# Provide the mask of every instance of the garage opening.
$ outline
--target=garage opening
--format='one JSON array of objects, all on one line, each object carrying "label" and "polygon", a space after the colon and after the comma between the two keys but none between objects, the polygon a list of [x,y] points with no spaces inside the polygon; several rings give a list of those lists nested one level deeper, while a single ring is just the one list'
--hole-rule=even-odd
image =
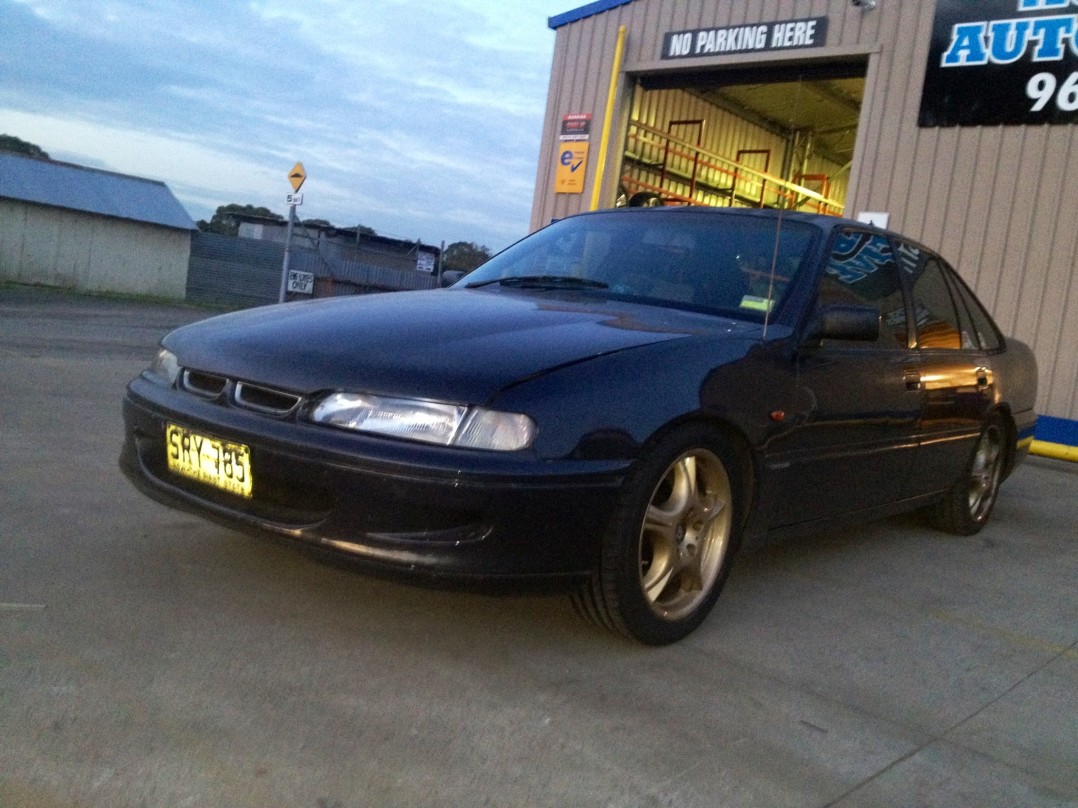
[{"label": "garage opening", "polygon": [[864,91],[867,62],[861,61],[790,66],[734,68],[637,76],[620,175],[619,205],[690,205],[777,208],[838,215],[843,214]]}]

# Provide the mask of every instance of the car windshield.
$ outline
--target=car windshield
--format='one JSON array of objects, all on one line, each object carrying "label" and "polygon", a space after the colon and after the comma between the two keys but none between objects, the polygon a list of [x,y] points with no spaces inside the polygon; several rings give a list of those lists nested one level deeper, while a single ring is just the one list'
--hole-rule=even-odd
[{"label": "car windshield", "polygon": [[640,215],[636,210],[578,216],[557,222],[507,249],[459,282],[457,287],[506,286],[529,289],[573,291],[691,309],[759,321],[778,309],[809,253],[815,237],[815,228],[790,219],[698,214],[681,215],[676,211]]}]

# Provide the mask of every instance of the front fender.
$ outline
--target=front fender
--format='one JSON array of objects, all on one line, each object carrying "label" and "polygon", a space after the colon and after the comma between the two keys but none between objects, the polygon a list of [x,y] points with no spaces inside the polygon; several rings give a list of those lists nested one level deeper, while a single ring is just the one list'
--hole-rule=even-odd
[{"label": "front fender", "polygon": [[788,363],[783,364],[779,345],[741,339],[693,337],[616,352],[564,367],[519,384],[499,394],[491,406],[500,410],[528,413],[540,427],[534,448],[539,456],[550,460],[569,457],[606,458],[635,458],[641,446],[666,427],[681,420],[695,418],[719,419],[744,432],[749,442],[760,446],[776,426],[767,416],[796,396]]}]

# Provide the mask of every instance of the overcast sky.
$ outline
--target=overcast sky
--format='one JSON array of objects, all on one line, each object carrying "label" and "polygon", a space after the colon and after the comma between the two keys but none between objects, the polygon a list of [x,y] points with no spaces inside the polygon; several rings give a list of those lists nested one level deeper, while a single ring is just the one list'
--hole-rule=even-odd
[{"label": "overcast sky", "polygon": [[430,242],[472,241],[499,250],[528,232],[554,38],[547,18],[584,5],[587,0],[45,0],[0,0],[0,132],[37,144],[54,159],[165,181],[193,219],[208,219],[219,204],[237,203],[265,206],[285,216],[289,171],[298,159],[307,172],[301,218],[324,218],[339,226],[368,225],[382,234]]}]

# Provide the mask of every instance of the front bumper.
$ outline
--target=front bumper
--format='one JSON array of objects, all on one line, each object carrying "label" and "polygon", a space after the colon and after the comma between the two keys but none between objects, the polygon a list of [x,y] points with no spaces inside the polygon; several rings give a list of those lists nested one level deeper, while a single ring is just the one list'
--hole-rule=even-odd
[{"label": "front bumper", "polygon": [[[427,446],[329,429],[293,419],[281,420],[221,405],[138,378],[130,384],[123,403],[125,438],[119,465],[134,484],[154,500],[235,527],[270,532],[339,551],[394,569],[453,576],[520,577],[584,574],[595,567],[602,537],[627,467],[628,461],[544,461],[535,457]],[[254,490],[249,500],[168,471],[165,436],[166,423],[176,423],[217,438],[249,446]]]}]

